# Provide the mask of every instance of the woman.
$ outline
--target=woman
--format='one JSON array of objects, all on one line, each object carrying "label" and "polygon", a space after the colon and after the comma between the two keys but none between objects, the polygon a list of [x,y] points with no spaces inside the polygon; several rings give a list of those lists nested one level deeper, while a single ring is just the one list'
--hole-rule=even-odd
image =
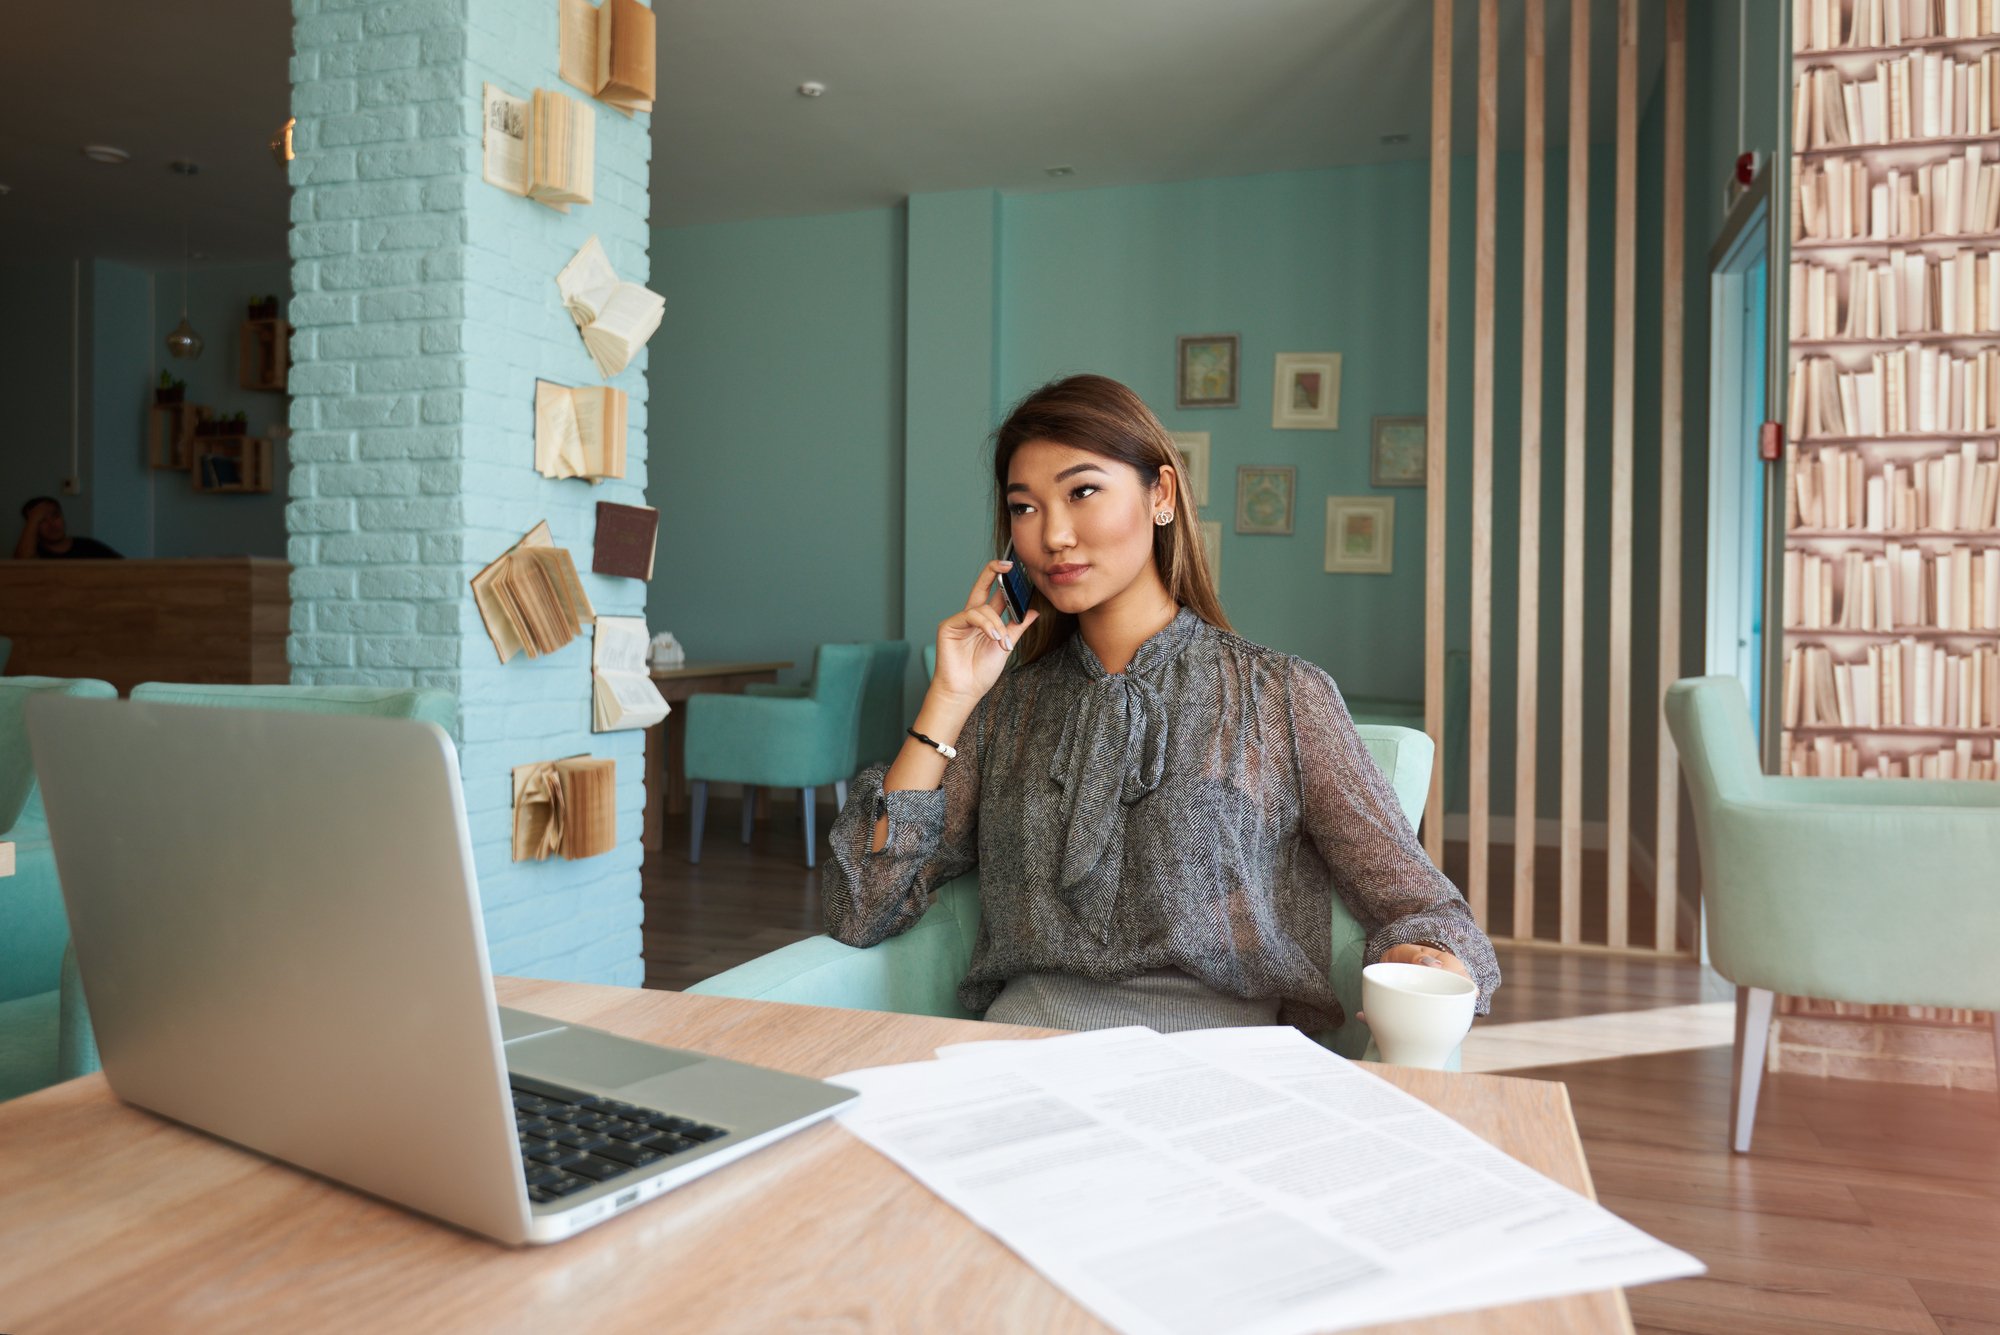
[{"label": "woman", "polygon": [[1344,1016],[1328,981],[1331,891],[1369,932],[1366,959],[1433,964],[1473,978],[1483,1013],[1499,977],[1492,951],[1455,888],[1431,865],[1355,730],[1332,680],[1316,666],[1235,637],[1217,601],[1170,436],[1134,393],[1104,376],[1076,376],[1046,385],[1018,404],[995,436],[996,546],[1010,542],[1036,588],[1033,608],[1018,625],[1005,622],[991,587],[1008,562],[987,563],[962,610],[939,626],[935,678],[894,763],[864,771],[832,833],[835,862],[822,886],[828,929],[838,940],[866,947],[915,924],[937,886],[977,865],[983,922],[959,1000],[989,1020],[1075,1029],[1142,1023],[1160,1030],[1286,1022],[1310,1033],[1338,1027]]}]

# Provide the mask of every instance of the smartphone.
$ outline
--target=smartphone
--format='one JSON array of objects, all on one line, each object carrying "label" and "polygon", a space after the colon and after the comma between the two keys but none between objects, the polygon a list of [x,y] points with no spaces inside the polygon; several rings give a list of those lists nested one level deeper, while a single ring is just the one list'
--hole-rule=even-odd
[{"label": "smartphone", "polygon": [[1013,620],[1018,623],[1024,620],[1029,609],[1034,589],[1022,563],[1016,559],[1011,541],[1003,559],[1012,562],[1012,566],[1001,574],[1003,594],[1007,609],[1011,610]]}]

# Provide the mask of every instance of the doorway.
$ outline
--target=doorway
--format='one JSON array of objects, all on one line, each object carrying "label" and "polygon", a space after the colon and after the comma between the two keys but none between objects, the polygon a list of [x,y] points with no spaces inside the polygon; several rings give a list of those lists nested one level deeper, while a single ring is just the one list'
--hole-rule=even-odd
[{"label": "doorway", "polygon": [[1767,172],[1738,202],[1711,255],[1710,421],[1709,426],[1706,674],[1735,676],[1744,685],[1754,726],[1763,717],[1766,506],[1767,466],[1758,453],[1760,427],[1766,419],[1769,315],[1769,193]]}]

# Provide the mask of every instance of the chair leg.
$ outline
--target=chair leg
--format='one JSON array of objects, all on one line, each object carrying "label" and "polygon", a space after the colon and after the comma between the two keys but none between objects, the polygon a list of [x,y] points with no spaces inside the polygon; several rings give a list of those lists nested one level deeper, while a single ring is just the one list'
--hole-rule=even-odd
[{"label": "chair leg", "polygon": [[1736,1023],[1730,1133],[1732,1146],[1736,1153],[1747,1153],[1750,1148],[1757,1102],[1766,1054],[1774,997],[1770,990],[1738,986],[1736,1001]]},{"label": "chair leg", "polygon": [[847,781],[843,779],[835,782],[834,786],[837,812],[843,810],[847,799]]},{"label": "chair leg", "polygon": [[808,868],[815,867],[815,788],[807,787],[802,789],[802,806],[805,847],[805,863]]},{"label": "chair leg", "polygon": [[741,842],[746,845],[752,843],[757,790],[755,786],[746,784],[743,788],[743,801],[741,819]]},{"label": "chair leg", "polygon": [[699,864],[708,793],[707,781],[695,780],[690,782],[690,840],[689,863]]}]

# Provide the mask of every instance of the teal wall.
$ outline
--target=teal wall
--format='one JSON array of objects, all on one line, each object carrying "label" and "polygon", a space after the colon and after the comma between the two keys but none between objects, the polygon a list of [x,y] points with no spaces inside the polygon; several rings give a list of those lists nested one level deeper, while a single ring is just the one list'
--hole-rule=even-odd
[{"label": "teal wall", "polygon": [[252,296],[289,294],[289,268],[282,264],[194,268],[189,281],[189,316],[207,342],[201,359],[173,363],[164,351],[164,335],[179,321],[180,270],[150,270],[108,260],[0,265],[0,391],[16,410],[0,460],[0,526],[6,526],[5,550],[12,551],[20,503],[34,494],[56,494],[71,470],[71,292],[74,272],[77,300],[76,400],[80,494],[62,498],[72,531],[99,538],[129,557],[182,557],[245,554],[278,557],[285,555],[284,502],[286,455],[281,443],[274,453],[276,484],[268,495],[200,495],[181,474],[151,471],[146,464],[146,411],[159,370],[168,364],[188,385],[188,398],[226,413],[245,411],[254,432],[284,422],[284,395],[244,390],[238,386],[237,339],[245,305]]},{"label": "teal wall", "polygon": [[896,209],[653,232],[654,280],[671,313],[651,344],[653,478],[647,500],[661,512],[661,532],[646,614],[655,633],[671,630],[698,659],[793,659],[795,680],[808,672],[812,646],[826,641],[897,637],[901,632],[903,484],[904,212]]}]

